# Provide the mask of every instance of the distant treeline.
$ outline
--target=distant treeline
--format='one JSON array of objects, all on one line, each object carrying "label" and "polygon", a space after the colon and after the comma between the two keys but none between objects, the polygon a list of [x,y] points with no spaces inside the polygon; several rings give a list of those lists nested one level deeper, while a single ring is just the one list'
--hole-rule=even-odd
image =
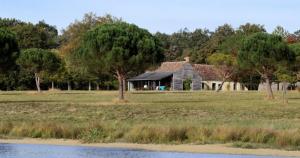
[{"label": "distant treeline", "polygon": [[[121,20],[110,15],[98,16],[92,13],[84,14],[83,20],[76,20],[72,23],[59,35],[56,27],[43,21],[34,24],[14,19],[0,18],[0,86],[0,90],[32,90],[37,86],[37,82],[41,84],[41,89],[57,88],[58,89],[117,89],[118,83],[114,73],[101,71],[101,69],[95,67],[95,70],[88,69],[77,61],[73,54],[77,54],[84,51],[82,44],[87,32],[95,27],[109,23],[120,22]],[[217,65],[234,66],[239,52],[242,48],[243,40],[256,33],[267,32],[263,25],[247,23],[235,29],[230,24],[224,24],[213,31],[206,29],[197,29],[191,32],[186,28],[171,34],[167,34],[158,32],[154,34],[154,41],[157,41],[155,49],[162,49],[163,55],[161,58],[165,61],[178,61],[189,55],[192,63],[212,64]],[[281,37],[289,47],[296,54],[296,64],[300,62],[300,30],[290,33],[280,26],[279,26],[271,33]],[[252,82],[259,83],[262,75],[254,71],[242,70],[244,71],[237,71],[229,78],[246,83]],[[127,73],[126,78],[136,75],[145,70],[141,69]],[[220,63],[216,58],[230,60],[234,59],[233,63]],[[222,54],[226,56],[212,56],[215,54]],[[152,64],[153,68],[158,64]],[[228,55],[233,58],[228,59]]]}]

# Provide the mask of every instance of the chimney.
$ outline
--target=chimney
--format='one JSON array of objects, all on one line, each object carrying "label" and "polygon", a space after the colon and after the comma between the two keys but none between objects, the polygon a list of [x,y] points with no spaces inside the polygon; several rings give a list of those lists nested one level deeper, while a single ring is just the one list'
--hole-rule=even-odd
[{"label": "chimney", "polygon": [[185,62],[189,63],[190,61],[190,57],[186,57],[184,58]]}]

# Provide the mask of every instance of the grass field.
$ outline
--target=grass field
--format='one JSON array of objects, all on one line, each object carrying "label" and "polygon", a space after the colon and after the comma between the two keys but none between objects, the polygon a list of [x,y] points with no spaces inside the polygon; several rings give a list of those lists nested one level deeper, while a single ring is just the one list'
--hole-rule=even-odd
[{"label": "grass field", "polygon": [[112,91],[94,91],[90,92],[84,91],[54,91],[52,92],[44,92],[40,94],[33,92],[0,92],[0,137],[6,138],[17,137],[65,138],[80,139],[86,142],[125,142],[148,143],[191,143],[195,144],[214,143],[222,143],[233,142],[235,146],[252,148],[253,147],[269,147],[291,149],[300,149],[300,92],[288,92],[289,104],[283,106],[281,98],[281,93],[275,93],[276,100],[272,101],[264,99],[264,93],[260,92],[184,92],[162,93],[145,92],[141,93],[126,93],[128,103],[120,103],[116,101],[118,92]]}]

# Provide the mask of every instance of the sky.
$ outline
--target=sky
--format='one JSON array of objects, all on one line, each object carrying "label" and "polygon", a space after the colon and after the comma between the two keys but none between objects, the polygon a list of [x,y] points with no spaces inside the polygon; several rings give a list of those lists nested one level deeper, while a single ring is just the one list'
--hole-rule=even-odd
[{"label": "sky", "polygon": [[59,0],[0,0],[0,17],[5,18],[15,18],[23,21],[35,23],[43,19],[48,23],[56,26],[58,30],[64,29],[73,21],[82,19],[84,14],[89,12],[93,12],[100,16],[110,14],[123,20],[137,25],[148,30],[153,33],[158,32],[171,33],[176,32],[183,28],[187,28],[192,31],[197,28],[206,28],[213,31],[219,26],[226,23],[230,24],[235,28],[242,24],[249,22],[264,25],[268,32],[272,32],[277,25],[281,25],[291,33],[300,29],[300,0],[146,0]]}]

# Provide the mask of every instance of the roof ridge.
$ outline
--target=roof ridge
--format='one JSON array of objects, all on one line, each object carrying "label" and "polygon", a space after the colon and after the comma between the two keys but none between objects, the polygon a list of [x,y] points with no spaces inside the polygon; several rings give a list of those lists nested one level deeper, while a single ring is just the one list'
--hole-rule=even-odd
[{"label": "roof ridge", "polygon": [[165,62],[161,62],[164,63],[186,63],[186,61],[167,61]]}]

